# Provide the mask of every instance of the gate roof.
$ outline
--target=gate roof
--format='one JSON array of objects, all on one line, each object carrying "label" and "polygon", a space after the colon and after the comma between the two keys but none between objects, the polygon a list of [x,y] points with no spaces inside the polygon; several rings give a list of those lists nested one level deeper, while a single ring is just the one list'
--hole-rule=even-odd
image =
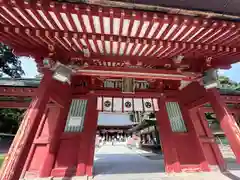
[{"label": "gate roof", "polygon": [[[118,8],[103,7],[94,5],[50,2],[42,2],[18,0],[0,0],[0,40],[15,49],[16,52],[22,55],[32,55],[36,57],[46,57],[53,53],[58,54],[58,58],[65,62],[69,63],[69,60],[75,63],[88,63],[89,65],[100,66],[121,67],[135,65],[147,68],[164,68],[175,69],[179,66],[183,69],[190,71],[201,71],[207,67],[225,67],[238,60],[239,52],[239,23],[221,20],[206,19],[202,18],[162,13]],[[180,55],[185,58],[178,66],[174,63],[173,59]],[[88,57],[85,57],[87,52]]]},{"label": "gate roof", "polygon": [[[164,7],[173,9],[178,9],[178,12],[182,10],[189,10],[197,12],[201,11],[204,13],[208,12],[211,13],[216,13],[224,15],[226,17],[225,15],[230,15],[239,16],[240,14],[240,2],[238,1],[218,0],[212,0],[206,3],[206,0],[193,0],[195,1],[189,0],[180,1],[172,0],[122,0],[121,3],[125,2],[129,4],[130,3],[134,4],[136,8],[136,5],[141,5],[141,7],[149,7],[147,8],[156,7],[154,8],[159,7],[159,9],[163,9]],[[84,0],[66,0],[64,1],[73,2],[81,2]],[[117,3],[117,0],[111,0],[112,3],[112,1]],[[106,4],[110,2],[106,1]]]}]

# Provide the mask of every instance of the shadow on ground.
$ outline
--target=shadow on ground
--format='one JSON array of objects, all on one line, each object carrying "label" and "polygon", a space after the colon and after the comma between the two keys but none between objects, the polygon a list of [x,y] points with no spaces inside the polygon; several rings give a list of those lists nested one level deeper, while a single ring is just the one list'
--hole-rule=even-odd
[{"label": "shadow on ground", "polygon": [[239,172],[238,174],[237,171],[240,171],[240,165],[236,163],[236,158],[228,157],[230,158],[224,158],[227,165],[227,171],[221,173],[224,175],[229,178],[233,180],[240,180],[240,178],[236,175],[235,174],[236,172],[239,176]]},{"label": "shadow on ground", "polygon": [[96,156],[95,154],[94,171],[94,175],[105,174],[132,174],[147,173],[151,173],[164,172],[164,165],[163,160],[160,156],[150,157],[145,157],[136,155],[128,154],[97,154]]},{"label": "shadow on ground", "polygon": [[240,178],[232,173],[233,172],[227,171],[226,172],[222,172],[223,175],[231,179],[232,180],[240,180]]}]

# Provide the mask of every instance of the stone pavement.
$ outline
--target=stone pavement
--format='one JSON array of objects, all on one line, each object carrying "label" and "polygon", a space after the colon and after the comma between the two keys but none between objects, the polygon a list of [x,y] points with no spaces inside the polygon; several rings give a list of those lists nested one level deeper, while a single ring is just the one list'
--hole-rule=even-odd
[{"label": "stone pavement", "polygon": [[240,168],[234,169],[224,175],[220,172],[195,173],[189,173],[173,174],[169,175],[164,172],[164,164],[162,158],[148,158],[154,154],[134,149],[130,149],[122,145],[110,146],[112,145],[104,145],[95,153],[94,172],[93,180],[215,180],[213,179],[222,180],[228,180],[232,179],[240,180]]},{"label": "stone pavement", "polygon": [[219,145],[219,147],[224,158],[226,163],[227,163],[227,167],[228,169],[231,173],[233,175],[240,177],[240,165],[238,164],[236,164],[236,158],[230,146],[228,145]]}]

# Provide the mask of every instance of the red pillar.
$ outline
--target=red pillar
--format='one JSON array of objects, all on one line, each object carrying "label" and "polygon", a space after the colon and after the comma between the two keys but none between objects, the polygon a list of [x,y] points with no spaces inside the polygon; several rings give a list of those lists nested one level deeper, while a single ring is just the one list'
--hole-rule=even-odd
[{"label": "red pillar", "polygon": [[[199,83],[192,83],[177,93],[168,100],[178,103],[180,109],[176,112],[173,113],[178,114],[179,119],[181,114],[182,119],[186,128],[186,131],[181,130],[173,132],[170,125],[171,140],[169,139],[173,145],[171,146],[175,148],[177,157],[177,161],[180,167],[180,170],[189,172],[192,171],[196,172],[197,171],[209,171],[209,167],[203,152],[199,138],[194,127],[193,122],[195,118],[191,116],[190,109],[197,106],[202,103],[202,100],[206,93],[205,88],[199,88]],[[197,91],[199,93],[192,93]],[[171,121],[175,121],[172,118]]]},{"label": "red pillar", "polygon": [[7,156],[2,167],[0,176],[0,180],[15,180],[19,179],[21,174],[27,157],[32,144],[39,125],[40,121],[45,109],[47,103],[49,99],[49,91],[51,86],[50,86],[52,78],[50,72],[46,72],[42,80],[39,88],[38,89],[36,97],[32,102],[28,109],[28,110],[23,120],[19,130],[15,137]]},{"label": "red pillar", "polygon": [[[54,129],[52,133],[51,135],[50,133],[50,142],[47,146],[47,154],[39,171],[39,177],[47,177],[51,176],[51,172],[54,167],[54,164],[57,156],[58,150],[60,143],[60,139],[65,127],[67,117],[69,110],[69,109],[71,102],[71,88],[69,85],[65,84],[61,84],[61,91],[56,93],[58,94],[57,95],[61,97],[62,101],[66,104],[63,104],[63,107],[56,107],[59,108],[58,115],[54,118],[56,118],[56,120],[52,119],[49,119],[49,121],[56,121],[56,123],[54,123],[55,127],[51,127]],[[50,127],[51,123],[51,122],[48,122]]]},{"label": "red pillar", "polygon": [[79,153],[78,156],[78,164],[76,174],[76,176],[92,176],[93,163],[95,146],[95,141],[97,126],[98,115],[97,106],[97,99],[95,96],[91,95],[88,99],[87,109],[86,116],[85,118],[83,131],[81,136]]},{"label": "red pillar", "polygon": [[[191,166],[195,164],[198,166],[199,164],[199,170],[204,171],[210,171],[208,162],[207,161],[206,156],[205,158],[201,140],[197,133],[196,129],[194,127],[194,122],[192,121],[197,121],[197,120],[193,115],[188,107],[185,106],[180,103],[180,107],[185,124],[188,132],[186,133],[185,142],[188,141],[188,143],[181,144],[183,145],[181,146],[186,148],[184,149],[190,149],[187,154],[183,154],[183,150],[181,155],[180,153],[179,156],[181,156],[180,160],[183,160],[179,162],[181,163],[188,159],[188,164],[185,165],[187,171],[191,170]],[[193,148],[196,154],[191,154],[189,153],[193,152],[191,148]],[[198,171],[197,168],[196,170],[192,170],[194,171]],[[192,162],[192,164],[189,163]]]},{"label": "red pillar", "polygon": [[[199,119],[199,122],[202,129],[203,133],[209,140],[208,142],[203,143],[205,154],[208,161],[210,165],[215,165],[212,159],[216,159],[215,160],[217,164],[221,170],[226,170],[226,164],[224,160],[221,152],[220,149],[214,139],[214,135],[212,133],[205,116],[204,111],[203,113],[200,109],[196,110],[196,114]],[[210,141],[211,140],[213,141]],[[208,148],[209,147],[211,148]]]},{"label": "red pillar", "polygon": [[164,96],[162,96],[159,100],[159,105],[160,109],[156,114],[157,119],[157,123],[159,127],[159,131],[162,147],[161,146],[164,156],[165,171],[168,173],[173,172],[180,172],[181,170],[176,148],[175,148],[173,140],[174,139],[173,134],[171,127],[170,122],[166,108],[166,101]]},{"label": "red pillar", "polygon": [[38,129],[37,131],[34,139],[29,152],[28,155],[28,156],[25,162],[24,167],[21,174],[21,178],[24,178],[27,174],[27,172],[31,163],[32,159],[33,161],[34,156],[34,152],[36,148],[36,143],[33,142],[40,136],[41,132],[41,131],[43,128],[46,120],[49,113],[49,109],[50,108],[46,107],[43,115],[41,119],[41,122],[39,124]]},{"label": "red pillar", "polygon": [[208,90],[207,94],[210,102],[215,113],[217,118],[220,122],[221,127],[225,134],[234,153],[236,157],[237,162],[240,163],[240,130],[235,120],[232,116],[227,107],[225,103],[221,98],[219,93],[217,89],[210,89],[212,90]]}]

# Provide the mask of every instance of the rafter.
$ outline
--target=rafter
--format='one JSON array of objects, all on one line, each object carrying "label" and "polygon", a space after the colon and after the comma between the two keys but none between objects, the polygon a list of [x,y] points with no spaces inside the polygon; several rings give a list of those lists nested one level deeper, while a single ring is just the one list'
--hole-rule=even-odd
[{"label": "rafter", "polygon": [[[182,55],[193,61],[199,60],[203,61],[208,57],[212,57],[216,67],[219,60],[224,58],[226,62],[230,62],[238,57],[240,53],[238,40],[240,27],[239,23],[200,18],[196,18],[180,15],[173,15],[156,12],[147,12],[136,10],[95,6],[84,4],[59,3],[54,1],[32,1],[18,0],[12,1],[2,0],[0,3],[0,19],[3,24],[0,28],[0,32],[4,34],[0,36],[0,40],[13,47],[17,53],[35,54],[39,50],[44,52],[42,56],[47,56],[48,52],[48,46],[54,46],[58,54],[64,54],[64,57],[70,57],[74,54],[79,54],[79,57],[83,56],[82,49],[87,48],[92,57],[99,55],[108,56],[125,56],[156,57],[155,61],[159,61],[165,58],[172,58],[178,55]],[[153,64],[143,64],[144,67],[153,67]],[[100,64],[110,65],[104,61]],[[39,56],[40,52],[34,55]]]}]

